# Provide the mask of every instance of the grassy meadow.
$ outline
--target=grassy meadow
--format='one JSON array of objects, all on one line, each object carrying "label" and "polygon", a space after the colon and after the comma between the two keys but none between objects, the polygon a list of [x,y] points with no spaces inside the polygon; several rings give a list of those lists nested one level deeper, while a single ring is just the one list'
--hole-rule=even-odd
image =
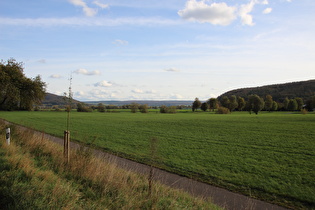
[{"label": "grassy meadow", "polygon": [[[148,178],[131,172],[120,169],[112,164],[94,157],[90,151],[82,148],[71,154],[71,161],[68,165],[64,163],[62,147],[46,140],[42,136],[28,130],[21,130],[11,127],[13,138],[14,139],[9,146],[1,140],[0,144],[0,209],[221,209],[208,201],[199,198],[195,198],[181,191],[172,189],[156,182],[152,182],[150,194],[148,188]],[[4,123],[0,121],[0,134],[5,135],[4,129],[5,127]]]},{"label": "grassy meadow", "polygon": [[[154,164],[158,167],[241,193],[293,208],[315,208],[315,114],[311,113],[305,115],[298,113],[277,112],[273,113],[263,112],[258,115],[237,112],[227,115],[219,115],[207,112],[167,114],[161,114],[154,111],[147,114],[123,112],[111,113],[100,113],[96,112],[88,113],[71,112],[71,119],[70,123],[71,139],[101,148],[115,154],[144,163],[148,163],[150,159],[150,140],[154,137],[158,138],[157,158]],[[0,112],[0,117],[9,121],[20,124],[61,137],[66,127],[66,112]]]}]

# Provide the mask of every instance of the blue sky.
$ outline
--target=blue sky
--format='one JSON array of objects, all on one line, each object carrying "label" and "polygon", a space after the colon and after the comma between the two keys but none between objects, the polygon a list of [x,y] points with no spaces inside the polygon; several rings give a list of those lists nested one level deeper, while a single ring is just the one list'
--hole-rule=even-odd
[{"label": "blue sky", "polygon": [[60,95],[68,91],[70,74],[72,77],[72,87],[74,98],[82,101],[96,100],[193,100],[196,96],[202,100],[217,96],[231,89],[314,79],[315,73],[315,0],[153,0],[12,0],[0,0],[0,59],[5,60],[12,58],[24,63],[26,77],[33,77],[40,75],[47,84],[47,91]]}]

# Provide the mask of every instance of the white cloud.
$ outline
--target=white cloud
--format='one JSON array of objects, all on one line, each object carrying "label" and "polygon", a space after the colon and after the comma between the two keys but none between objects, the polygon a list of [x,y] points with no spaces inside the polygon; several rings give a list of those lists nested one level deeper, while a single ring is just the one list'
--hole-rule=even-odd
[{"label": "white cloud", "polygon": [[105,100],[112,99],[116,99],[117,97],[117,92],[119,96],[119,92],[116,91],[112,92],[102,89],[93,89],[86,92],[82,91],[79,91],[75,92],[74,97],[79,100],[88,101],[95,100],[93,101]]},{"label": "white cloud", "polygon": [[97,70],[93,71],[89,71],[85,69],[81,69],[83,68],[79,69],[73,72],[77,74],[87,75],[91,76],[89,75],[100,75],[101,73],[101,72]]},{"label": "white cloud", "polygon": [[252,0],[247,4],[241,5],[239,12],[239,16],[241,17],[241,21],[243,25],[248,25],[252,26],[254,25],[253,20],[253,19],[252,15],[248,14],[253,10],[255,4],[257,4],[255,3],[258,1]]},{"label": "white cloud", "polygon": [[58,74],[54,74],[50,76],[50,78],[57,79],[62,78],[62,76]]},{"label": "white cloud", "polygon": [[104,80],[95,84],[93,85],[96,87],[111,87],[113,84],[110,82]]},{"label": "white cloud", "polygon": [[135,89],[131,91],[131,92],[135,93],[140,94],[144,93],[144,91],[140,89]]},{"label": "white cloud", "polygon": [[103,9],[109,8],[109,5],[108,4],[104,4],[100,2],[97,0],[96,0],[92,3],[98,6]]},{"label": "white cloud", "polygon": [[184,97],[182,95],[178,94],[171,94],[170,99],[183,99]]},{"label": "white cloud", "polygon": [[148,95],[152,94],[156,94],[157,92],[154,90],[147,90],[145,91],[141,89],[136,88],[136,89],[131,90],[132,93],[141,94],[148,94]]},{"label": "white cloud", "polygon": [[83,11],[86,16],[91,17],[95,16],[97,13],[97,9],[92,8],[88,7],[86,3],[82,0],[68,0],[70,3],[76,6],[78,6],[82,7]]},{"label": "white cloud", "polygon": [[170,69],[165,69],[165,71],[170,72],[179,72],[181,70],[174,68],[168,68]]},{"label": "white cloud", "polygon": [[[199,22],[203,23],[207,22],[216,25],[221,25],[225,26],[230,24],[239,16],[243,25],[247,25],[252,26],[254,25],[253,16],[250,14],[253,10],[256,4],[268,5],[269,4],[268,0],[250,0],[249,3],[240,5],[239,7],[235,6],[228,6],[225,2],[219,3],[215,3],[209,4],[205,3],[209,0],[188,0],[186,3],[185,9],[178,11],[178,15],[182,17],[182,18],[186,20]],[[266,8],[263,13],[266,14],[270,13],[272,9],[270,8]]]},{"label": "white cloud", "polygon": [[236,7],[231,7],[229,6],[225,3],[213,3],[210,5],[206,4],[206,0],[196,1],[198,0],[188,0],[186,3],[185,9],[178,11],[178,15],[182,17],[182,18],[186,20],[199,22],[203,23],[207,22],[216,25],[228,25],[233,22],[236,18],[235,11],[236,11]]},{"label": "white cloud", "polygon": [[263,12],[263,14],[268,14],[272,12],[272,8],[266,8]]},{"label": "white cloud", "polygon": [[122,45],[128,45],[128,41],[124,40],[122,40],[116,39],[113,43],[113,44]]}]

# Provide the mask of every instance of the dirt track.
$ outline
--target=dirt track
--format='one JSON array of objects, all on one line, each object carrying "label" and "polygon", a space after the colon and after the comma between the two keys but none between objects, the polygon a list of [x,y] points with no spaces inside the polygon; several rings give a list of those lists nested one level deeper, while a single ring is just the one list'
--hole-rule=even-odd
[{"label": "dirt track", "polygon": [[[181,176],[155,168],[154,171],[154,179],[166,185],[179,189],[181,189],[190,193],[195,196],[204,197],[211,197],[212,201],[216,204],[227,209],[240,210],[246,209],[269,210],[281,210],[285,208],[265,202],[245,196],[240,194],[234,193],[224,189],[216,187]],[[105,158],[110,161],[114,163],[121,168],[143,174],[148,174],[150,169],[149,166],[116,156],[103,152],[103,151],[94,149],[93,151],[95,155],[101,158]],[[45,133],[43,137],[59,144],[63,145],[63,139],[59,138],[46,134]],[[71,142],[71,148],[76,149],[80,147],[78,143]],[[43,135],[41,132],[39,135]]]}]

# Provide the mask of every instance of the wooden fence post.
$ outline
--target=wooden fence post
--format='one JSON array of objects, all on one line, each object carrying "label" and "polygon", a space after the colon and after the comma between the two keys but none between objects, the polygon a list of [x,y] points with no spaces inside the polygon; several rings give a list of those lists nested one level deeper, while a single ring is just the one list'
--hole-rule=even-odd
[{"label": "wooden fence post", "polygon": [[6,141],[7,145],[10,145],[10,128],[6,128]]},{"label": "wooden fence post", "polygon": [[64,131],[64,156],[66,163],[69,163],[70,159],[70,131]]}]

